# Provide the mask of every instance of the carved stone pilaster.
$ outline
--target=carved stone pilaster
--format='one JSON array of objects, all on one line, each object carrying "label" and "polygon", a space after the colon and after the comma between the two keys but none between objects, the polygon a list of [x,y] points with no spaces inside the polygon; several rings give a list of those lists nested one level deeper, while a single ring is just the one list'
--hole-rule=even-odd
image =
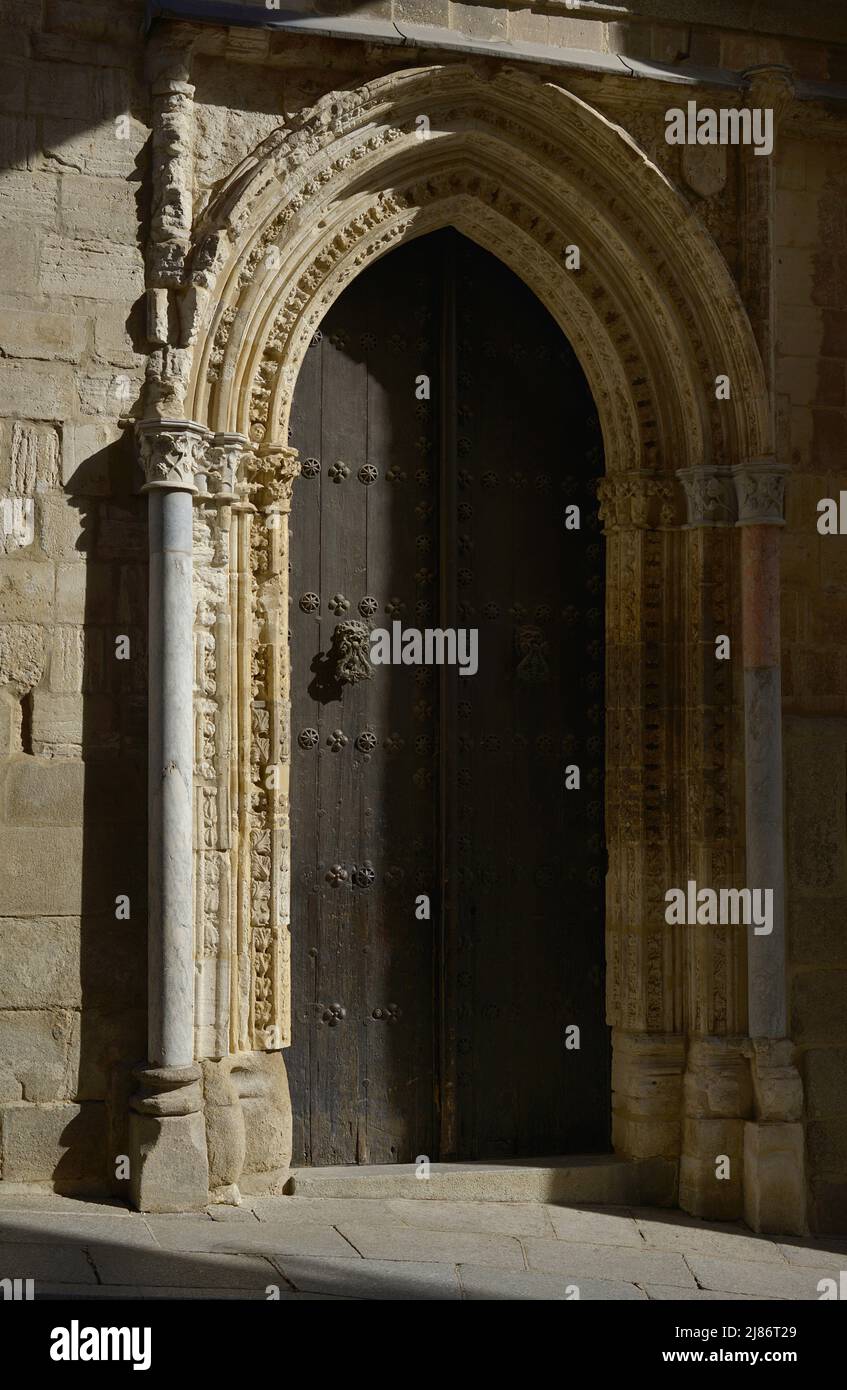
[{"label": "carved stone pilaster", "polygon": [[248,768],[250,808],[249,821],[251,928],[250,942],[251,980],[249,1037],[254,1048],[277,1049],[290,1042],[290,826],[289,803],[290,753],[290,696],[288,662],[288,522],[293,484],[300,471],[297,451],[281,444],[261,447],[250,480],[256,509],[251,521],[250,562],[253,626],[251,638],[250,747]]},{"label": "carved stone pilaster", "polygon": [[681,951],[664,919],[664,892],[678,870],[675,825],[679,791],[663,731],[677,722],[674,626],[675,570],[680,539],[673,481],[665,477],[633,473],[606,476],[598,487],[607,548],[607,760],[606,825],[609,862],[606,922],[607,1020],[613,1027],[613,1135],[616,1150],[634,1158],[675,1158],[679,1153],[681,1076],[684,1064],[681,1005]]},{"label": "carved stone pilaster", "polygon": [[781,464],[771,457],[746,461],[731,470],[737,498],[738,525],[763,525],[784,526],[784,496],[785,480],[790,470],[787,465]]},{"label": "carved stone pilaster", "polygon": [[235,687],[233,620],[230,604],[233,518],[236,491],[253,455],[248,439],[233,433],[215,435],[205,455],[205,471],[198,476],[198,492],[194,500],[193,584],[195,663],[194,696],[195,740],[194,785],[195,1052],[200,1059],[225,1055],[230,1042],[236,911],[237,845],[232,832],[235,731],[233,694]]},{"label": "carved stone pilaster", "polygon": [[206,473],[206,450],[212,437],[208,430],[194,421],[153,417],[141,421],[135,426],[139,445],[139,457],[145,476],[144,492],[159,489],[188,491],[193,494],[197,492],[197,475]]}]

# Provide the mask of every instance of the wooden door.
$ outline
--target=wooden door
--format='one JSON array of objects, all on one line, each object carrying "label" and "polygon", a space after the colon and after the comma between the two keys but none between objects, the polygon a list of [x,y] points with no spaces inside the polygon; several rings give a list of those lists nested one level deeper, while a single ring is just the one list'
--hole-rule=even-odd
[{"label": "wooden door", "polygon": [[[601,463],[596,414],[579,366],[555,323],[522,283],[495,259],[450,229],[412,242],[370,267],[335,303],[309,349],[297,386],[289,434],[304,463],[292,507],[292,917],[294,1040],[287,1056],[294,1112],[294,1162],[319,1165],[556,1154],[609,1147],[609,1046],[603,1018],[603,558],[594,491]],[[407,627],[477,628],[479,673],[462,677],[456,667],[367,666],[368,630],[399,620]],[[579,766],[579,789],[566,789],[566,767]],[[566,506],[579,507],[579,529],[565,527]]]}]

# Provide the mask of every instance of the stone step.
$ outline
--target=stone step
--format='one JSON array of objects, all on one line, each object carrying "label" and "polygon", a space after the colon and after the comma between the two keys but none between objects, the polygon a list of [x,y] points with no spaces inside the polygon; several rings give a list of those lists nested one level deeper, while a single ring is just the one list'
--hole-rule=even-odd
[{"label": "stone step", "polygon": [[623,1205],[673,1206],[676,1201],[677,1166],[674,1161],[661,1158],[629,1160],[610,1155],[582,1155],[470,1163],[431,1163],[428,1180],[418,1176],[415,1164],[333,1166],[293,1169],[284,1192],[300,1196],[338,1198],[399,1198],[473,1201],[554,1202]]}]

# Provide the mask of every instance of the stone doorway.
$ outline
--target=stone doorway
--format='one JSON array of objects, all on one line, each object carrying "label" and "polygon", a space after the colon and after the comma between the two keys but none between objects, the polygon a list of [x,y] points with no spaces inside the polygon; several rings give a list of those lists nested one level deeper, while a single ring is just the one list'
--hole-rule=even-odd
[{"label": "stone doorway", "polygon": [[[603,772],[604,548],[597,518],[596,482],[602,456],[594,401],[568,342],[540,302],[503,263],[451,228],[416,239],[359,275],[327,314],[307,351],[294,396],[289,436],[302,461],[291,513],[292,877],[292,1043],[285,1056],[292,1096],[295,1164],[412,1162],[416,1157],[480,1159],[595,1151],[609,1148],[609,1039],[603,1015]],[[439,628],[477,632],[477,666],[369,665],[366,631],[398,622],[403,631]]]}]

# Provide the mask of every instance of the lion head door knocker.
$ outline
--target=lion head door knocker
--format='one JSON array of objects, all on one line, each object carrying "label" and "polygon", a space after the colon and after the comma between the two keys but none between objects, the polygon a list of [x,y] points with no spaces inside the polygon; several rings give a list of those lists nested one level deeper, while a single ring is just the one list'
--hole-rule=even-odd
[{"label": "lion head door knocker", "polygon": [[516,640],[518,651],[521,657],[516,669],[517,679],[526,684],[539,684],[548,681],[550,677],[550,671],[548,659],[549,644],[545,639],[541,629],[533,626],[521,626],[516,633]]},{"label": "lion head door knocker", "polygon": [[352,685],[364,680],[371,680],[374,674],[370,659],[370,627],[366,622],[351,619],[337,624],[333,633],[330,656],[334,663],[334,673],[336,681],[341,685]]}]

